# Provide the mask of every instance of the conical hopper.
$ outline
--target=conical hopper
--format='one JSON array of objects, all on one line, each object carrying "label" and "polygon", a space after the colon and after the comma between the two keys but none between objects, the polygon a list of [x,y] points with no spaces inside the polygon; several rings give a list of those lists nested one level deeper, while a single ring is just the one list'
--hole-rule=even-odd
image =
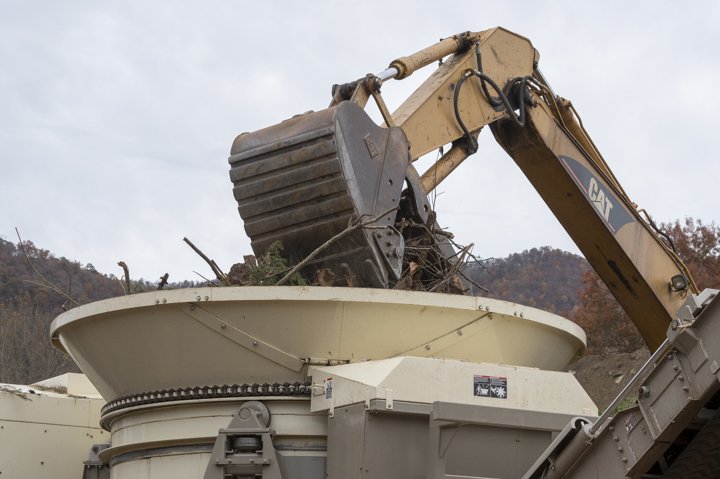
[{"label": "conical hopper", "polygon": [[106,400],[144,392],[187,387],[235,384],[302,382],[306,380],[308,367],[402,356],[432,357],[535,367],[548,370],[560,370],[585,349],[585,334],[576,324],[553,314],[507,302],[483,298],[378,289],[303,287],[218,287],[161,291],[119,297],[77,307],[59,316],[50,327],[55,347],[68,352]]}]

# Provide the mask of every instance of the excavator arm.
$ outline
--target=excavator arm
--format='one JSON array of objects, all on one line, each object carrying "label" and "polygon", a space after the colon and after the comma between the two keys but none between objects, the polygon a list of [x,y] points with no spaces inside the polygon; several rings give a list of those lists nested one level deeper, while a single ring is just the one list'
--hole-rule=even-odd
[{"label": "excavator arm", "polygon": [[632,320],[651,349],[656,349],[665,338],[667,328],[682,304],[688,291],[697,292],[684,265],[641,216],[615,180],[607,166],[592,156],[556,113],[563,107],[566,111],[566,117],[573,121],[570,104],[558,105],[552,103],[537,100],[537,107],[528,109],[526,124],[522,127],[504,119],[490,125],[495,138],[515,161]]},{"label": "excavator arm", "polygon": [[[501,28],[480,32],[468,32],[451,37],[412,55],[394,60],[385,71],[333,88],[333,101],[327,110],[306,114],[258,132],[240,135],[233,145],[230,160],[235,195],[255,252],[261,254],[272,243],[280,240],[291,263],[322,249],[304,270],[306,275],[323,266],[354,279],[347,284],[390,288],[401,276],[404,239],[396,225],[409,214],[432,227],[435,223],[425,196],[477,149],[477,134],[488,125],[497,141],[509,153],[628,314],[652,350],[662,343],[669,323],[689,292],[697,292],[687,269],[630,200],[588,136],[571,104],[555,95],[538,69],[539,55],[527,39]],[[439,61],[436,71],[391,115],[379,91],[389,79],[404,79],[417,69]],[[420,156],[448,144],[453,146],[430,168],[420,175],[412,165]],[[371,97],[377,104],[386,124],[376,126],[362,110]],[[364,218],[373,228],[351,228]],[[445,257],[452,258],[453,252],[445,243]],[[339,239],[326,247],[328,239]]]}]

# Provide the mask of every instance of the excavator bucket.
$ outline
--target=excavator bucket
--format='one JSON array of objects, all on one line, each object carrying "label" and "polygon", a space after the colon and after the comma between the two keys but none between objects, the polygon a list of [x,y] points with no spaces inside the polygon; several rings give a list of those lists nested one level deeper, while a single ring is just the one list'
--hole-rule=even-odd
[{"label": "excavator bucket", "polygon": [[[229,160],[231,167],[230,174],[239,211],[255,255],[262,255],[276,240],[282,243],[282,255],[292,265],[299,263],[324,244],[331,242],[300,271],[303,277],[311,282],[320,269],[330,269],[335,278],[335,284],[372,287],[387,287],[390,281],[397,281],[402,273],[403,238],[394,227],[396,212],[409,162],[409,144],[401,128],[384,128],[377,126],[359,106],[347,101],[322,111],[303,114],[259,131],[239,135],[233,143]],[[368,226],[353,228],[359,221]]]}]

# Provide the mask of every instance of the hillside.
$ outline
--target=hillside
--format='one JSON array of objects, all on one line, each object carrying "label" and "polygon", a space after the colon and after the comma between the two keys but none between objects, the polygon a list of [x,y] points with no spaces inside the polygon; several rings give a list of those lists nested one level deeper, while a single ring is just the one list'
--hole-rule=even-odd
[{"label": "hillside", "polygon": [[590,268],[587,262],[583,257],[546,246],[513,254],[505,258],[487,260],[480,263],[470,263],[465,272],[475,284],[486,288],[487,292],[473,285],[471,294],[516,302],[524,305],[538,308],[566,316],[577,307],[583,285],[582,279],[584,272]]},{"label": "hillside", "polygon": [[[51,346],[48,338],[49,326],[53,319],[64,311],[77,305],[125,294],[125,287],[117,277],[97,272],[93,266],[53,255],[50,251],[39,248],[29,241],[23,242],[23,248],[0,237],[0,383],[27,384],[69,371],[78,371],[71,359]],[[132,281],[131,288],[137,291],[156,288],[154,284],[144,281]],[[169,284],[167,288],[194,286],[190,281]]]}]

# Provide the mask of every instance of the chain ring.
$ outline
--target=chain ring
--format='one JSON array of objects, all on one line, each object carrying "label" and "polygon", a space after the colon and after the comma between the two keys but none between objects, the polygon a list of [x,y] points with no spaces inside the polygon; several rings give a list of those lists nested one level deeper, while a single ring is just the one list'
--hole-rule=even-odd
[{"label": "chain ring", "polygon": [[101,410],[101,415],[104,416],[122,409],[137,406],[170,402],[203,399],[232,398],[257,397],[277,397],[281,396],[288,397],[301,397],[310,395],[311,388],[309,383],[301,383],[297,383],[247,384],[240,384],[216,386],[199,386],[182,388],[166,389],[129,395],[109,401]]}]

